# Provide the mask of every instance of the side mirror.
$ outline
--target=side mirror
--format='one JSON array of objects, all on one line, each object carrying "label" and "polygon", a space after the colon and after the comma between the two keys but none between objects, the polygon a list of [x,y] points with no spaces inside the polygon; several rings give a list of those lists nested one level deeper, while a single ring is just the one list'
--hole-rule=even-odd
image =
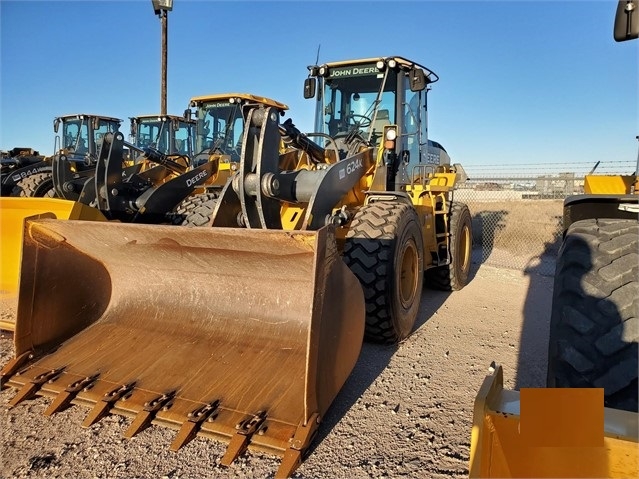
[{"label": "side mirror", "polygon": [[57,133],[58,133],[60,121],[60,118],[55,118],[53,124],[54,132]]},{"label": "side mirror", "polygon": [[185,110],[183,116],[187,121],[190,121],[192,118],[192,111],[188,108],[186,109]]},{"label": "side mirror", "polygon": [[614,37],[615,41],[620,42],[639,38],[639,0],[620,0],[618,3],[615,17],[614,28]]},{"label": "side mirror", "polygon": [[423,69],[418,68],[411,69],[409,74],[410,86],[410,90],[414,92],[421,91],[425,89],[427,83]]},{"label": "side mirror", "polygon": [[137,123],[134,118],[131,118],[130,127],[130,136],[131,138],[135,138],[137,135],[137,127],[136,129]]},{"label": "side mirror", "polygon": [[316,89],[316,79],[313,77],[307,77],[304,83],[304,98],[307,99],[315,97]]},{"label": "side mirror", "polygon": [[91,121],[92,128],[95,130],[98,130],[100,126],[100,119],[96,117],[93,117]]}]

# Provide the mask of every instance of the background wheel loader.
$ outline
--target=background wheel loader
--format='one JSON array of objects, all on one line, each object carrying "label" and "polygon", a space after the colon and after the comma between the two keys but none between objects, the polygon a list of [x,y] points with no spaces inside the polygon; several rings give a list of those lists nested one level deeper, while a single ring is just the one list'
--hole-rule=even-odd
[{"label": "background wheel loader", "polygon": [[[427,85],[438,79],[429,69],[398,56],[326,64],[312,69],[305,86],[306,97],[313,97],[318,83],[319,138],[324,140],[326,149],[299,132],[289,119],[281,125],[279,108],[266,104],[243,104],[244,127],[237,171],[229,178],[217,200],[207,228],[178,228],[170,226],[27,219],[25,226],[17,322],[15,333],[16,357],[1,371],[0,382],[20,390],[11,402],[11,407],[37,394],[55,398],[44,414],[52,414],[75,402],[93,408],[82,425],[89,427],[110,411],[134,418],[124,435],[130,438],[153,422],[179,430],[170,448],[177,450],[197,434],[229,442],[221,464],[230,465],[248,446],[283,456],[277,477],[290,475],[300,463],[317,432],[319,423],[356,363],[364,335],[375,341],[396,342],[410,335],[418,312],[424,279],[446,289],[460,289],[468,280],[472,234],[468,208],[453,201],[453,191],[464,170],[450,165],[444,149],[426,139],[425,97]],[[325,111],[341,112],[346,121],[329,135],[323,132]],[[370,98],[371,103],[355,121],[356,96]],[[389,111],[388,123],[378,130],[373,126],[382,106]],[[56,283],[74,290],[73,298],[57,295]]]},{"label": "background wheel loader", "polygon": [[215,180],[198,189],[196,193],[185,199],[172,215],[173,223],[189,226],[201,226],[207,224],[213,211],[214,201],[229,178],[238,168],[244,127],[243,106],[249,104],[271,106],[283,116],[289,106],[272,99],[248,93],[230,93],[225,94],[204,95],[191,98],[188,109],[184,113],[185,117],[190,118],[194,115],[196,119],[195,156],[193,160],[194,165],[199,165],[214,157],[218,159],[218,174]]},{"label": "background wheel loader", "polygon": [[194,146],[195,122],[189,119],[173,115],[141,115],[130,118],[130,141],[141,153],[146,147],[151,147],[166,156],[179,155],[191,158],[194,152]]},{"label": "background wheel loader", "polygon": [[80,175],[82,170],[86,169],[97,156],[97,146],[102,135],[109,132],[114,132],[118,130],[122,120],[110,117],[82,114],[59,116],[54,121],[54,130],[57,134],[62,123],[62,142],[56,134],[54,145],[54,157],[41,156],[36,152],[24,149],[12,150],[13,156],[9,161],[3,160],[2,175],[2,196],[39,197],[52,197],[56,194],[53,185],[53,178],[55,174],[54,159],[62,157],[73,161],[73,171]]},{"label": "background wheel loader", "polygon": [[[586,175],[583,195],[568,197],[564,203],[564,236],[557,260],[554,282],[548,355],[547,388],[601,388],[604,409],[601,424],[602,441],[600,447],[531,447],[522,437],[523,407],[519,392],[502,390],[503,374],[500,366],[495,366],[484,382],[476,399],[471,444],[470,477],[613,477],[626,478],[639,476],[639,417],[637,413],[638,336],[639,326],[639,196],[637,176],[639,157],[633,175],[623,176]],[[635,0],[620,0],[615,15],[614,38],[618,42],[639,38],[639,2]],[[560,419],[563,411],[582,408],[583,403],[573,402],[560,409],[557,403],[548,412],[567,429],[579,430],[584,424],[599,421],[600,411],[586,411],[573,422]]]},{"label": "background wheel loader", "polygon": [[14,191],[17,182],[39,171],[40,166],[35,166],[42,163],[45,158],[45,156],[39,154],[39,152],[31,148],[17,147],[7,151],[1,151],[0,168],[0,196],[9,196],[13,194],[19,194],[22,190]]}]

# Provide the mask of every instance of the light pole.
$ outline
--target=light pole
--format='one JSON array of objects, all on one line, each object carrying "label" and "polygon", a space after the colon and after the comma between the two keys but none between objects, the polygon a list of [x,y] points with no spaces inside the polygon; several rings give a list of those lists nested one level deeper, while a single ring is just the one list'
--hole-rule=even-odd
[{"label": "light pole", "polygon": [[154,13],[160,17],[161,21],[161,93],[161,115],[166,115],[167,113],[166,105],[167,101],[167,40],[168,18],[168,12],[172,10],[173,6],[173,0],[152,0],[154,11]]}]

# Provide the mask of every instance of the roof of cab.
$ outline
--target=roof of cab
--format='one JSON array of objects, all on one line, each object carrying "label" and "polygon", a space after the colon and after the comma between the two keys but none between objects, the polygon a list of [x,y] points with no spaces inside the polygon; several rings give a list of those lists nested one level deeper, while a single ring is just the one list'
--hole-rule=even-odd
[{"label": "roof of cab", "polygon": [[252,102],[257,102],[269,106],[277,108],[280,110],[288,110],[288,106],[285,104],[269,98],[257,95],[245,93],[225,93],[223,94],[215,94],[199,96],[191,98],[190,103],[191,106],[195,106],[199,103],[218,101],[226,101],[232,98],[238,98]]},{"label": "roof of cab", "polygon": [[118,118],[101,115],[92,114],[86,113],[79,113],[75,114],[71,114],[63,115],[55,118],[63,120],[72,119],[79,119],[82,117],[97,117],[103,120],[110,121],[122,122],[122,120]]},{"label": "roof of cab", "polygon": [[391,59],[395,60],[398,64],[408,68],[417,67],[425,71],[426,75],[429,77],[430,83],[433,83],[439,79],[438,75],[428,68],[416,62],[400,56],[389,56],[385,57],[381,57],[365,58],[339,61],[333,62],[327,62],[322,65],[329,67],[340,67],[352,65],[366,64],[375,63],[381,60],[386,62]]}]

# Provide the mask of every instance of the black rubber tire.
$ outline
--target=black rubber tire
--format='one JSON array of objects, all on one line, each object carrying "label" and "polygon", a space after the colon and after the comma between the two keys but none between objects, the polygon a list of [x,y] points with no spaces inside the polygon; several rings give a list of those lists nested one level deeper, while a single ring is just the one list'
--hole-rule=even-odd
[{"label": "black rubber tire", "polygon": [[458,202],[453,202],[450,207],[450,213],[449,220],[451,237],[450,242],[450,251],[451,263],[447,265],[430,268],[425,271],[425,283],[429,288],[447,291],[457,291],[462,289],[468,282],[471,264],[472,243],[473,239],[472,230],[472,220],[469,208],[466,204]]},{"label": "black rubber tire", "polygon": [[547,387],[587,387],[604,388],[605,406],[637,412],[637,388],[639,319],[639,221],[624,219],[590,219],[573,223],[566,232],[558,257],[555,273],[549,345]]},{"label": "black rubber tire", "polygon": [[180,225],[184,226],[197,227],[208,226],[216,205],[218,196],[218,192],[207,191],[207,192],[190,196],[185,199],[177,206],[173,212],[167,215],[171,223],[175,225]]},{"label": "black rubber tire", "polygon": [[54,191],[52,174],[47,172],[48,173],[36,173],[26,177],[16,183],[11,193],[11,196],[18,197],[54,197],[56,192]]},{"label": "black rubber tire", "polygon": [[345,240],[343,259],[360,281],[364,292],[366,304],[366,315],[365,338],[370,341],[385,343],[395,343],[406,338],[412,331],[419,308],[423,285],[423,239],[418,217],[413,207],[406,203],[390,201],[381,201],[360,207],[352,221]]}]

